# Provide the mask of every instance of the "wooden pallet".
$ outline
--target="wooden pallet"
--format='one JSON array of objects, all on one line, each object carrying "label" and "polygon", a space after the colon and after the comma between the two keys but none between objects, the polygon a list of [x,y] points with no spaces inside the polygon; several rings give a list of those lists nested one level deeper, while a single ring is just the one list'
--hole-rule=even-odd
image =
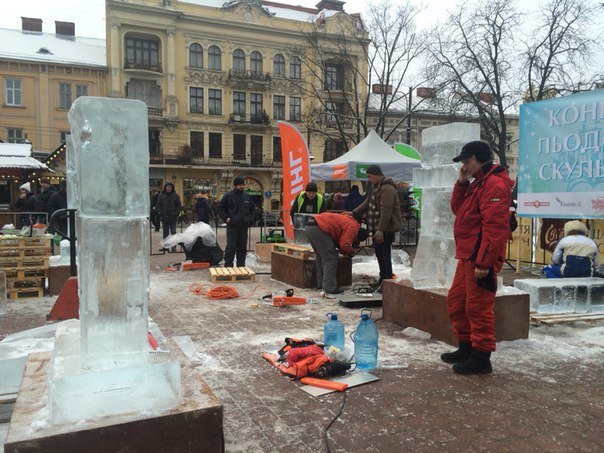
[{"label": "wooden pallet", "polygon": [[12,279],[17,280],[21,280],[30,278],[41,277],[48,278],[49,274],[49,268],[34,269],[8,269],[4,270],[8,282]]},{"label": "wooden pallet", "polygon": [[17,248],[33,246],[50,246],[50,237],[43,236],[37,237],[12,237],[8,238],[0,236],[0,249],[13,248]]},{"label": "wooden pallet", "polygon": [[531,321],[542,324],[549,325],[577,322],[590,322],[604,320],[604,312],[577,313],[573,312],[567,312],[563,313],[553,313],[543,314],[531,313]]},{"label": "wooden pallet", "polygon": [[7,290],[7,298],[10,299],[37,298],[43,297],[44,290],[43,288],[28,288],[24,289],[19,289]]},{"label": "wooden pallet", "polygon": [[27,257],[46,257],[50,256],[50,246],[43,245],[45,246],[27,246],[20,248],[0,248],[0,257],[18,257],[22,258]]},{"label": "wooden pallet", "polygon": [[45,279],[44,277],[36,277],[32,278],[22,278],[24,279],[13,278],[7,279],[7,287],[9,291],[13,289],[17,290],[33,288],[35,289],[44,287],[44,283]]},{"label": "wooden pallet", "polygon": [[29,268],[34,269],[43,269],[49,267],[49,256],[39,256],[17,257],[5,257],[0,255],[0,269],[6,270],[21,269],[25,269]]},{"label": "wooden pallet", "polygon": [[312,248],[295,244],[279,243],[274,243],[272,251],[274,252],[283,254],[291,256],[299,259],[306,260],[310,257],[313,252]]},{"label": "wooden pallet", "polygon": [[210,276],[212,283],[222,282],[227,281],[231,282],[244,281],[255,281],[255,277],[256,275],[254,271],[247,267],[241,267],[223,268],[217,267],[215,268],[210,268]]}]

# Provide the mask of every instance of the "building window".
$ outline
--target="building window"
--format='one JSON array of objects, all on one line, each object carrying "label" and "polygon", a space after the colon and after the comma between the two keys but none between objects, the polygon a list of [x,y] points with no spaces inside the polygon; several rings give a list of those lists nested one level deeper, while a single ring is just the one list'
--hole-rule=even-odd
[{"label": "building window", "polygon": [[273,96],[273,118],[279,120],[285,120],[285,96],[278,95],[274,95],[276,96]]},{"label": "building window", "polygon": [[72,101],[71,84],[61,83],[59,85],[59,107],[67,109],[71,107]]},{"label": "building window", "polygon": [[189,66],[195,68],[203,68],[203,49],[201,45],[195,43],[190,46],[189,51]]},{"label": "building window", "polygon": [[233,134],[233,160],[246,160],[246,135],[238,134]]},{"label": "building window", "polygon": [[250,98],[250,112],[252,119],[257,119],[262,117],[263,105],[262,94],[258,93],[251,93]]},{"label": "building window", "polygon": [[284,56],[280,54],[276,54],[274,57],[273,64],[273,72],[274,76],[281,77],[285,77],[285,60]]},{"label": "building window", "polygon": [[59,134],[59,142],[62,143],[66,143],[67,139],[67,135],[71,132],[67,131],[60,131]]},{"label": "building window", "polygon": [[342,113],[343,109],[343,104],[339,103],[327,102],[325,104],[325,122],[328,124],[337,124],[338,118]]},{"label": "building window", "polygon": [[154,128],[150,128],[148,132],[149,149],[149,153],[150,157],[154,157],[157,158],[161,157],[161,149],[160,134],[161,130]]},{"label": "building window", "polygon": [[128,37],[126,40],[126,56],[125,69],[132,68],[148,69],[156,71],[160,71],[159,60],[159,44],[157,40],[144,39],[140,38],[132,38]]},{"label": "building window", "polygon": [[222,91],[215,89],[209,89],[209,115],[222,115]]},{"label": "building window", "polygon": [[202,132],[190,131],[190,145],[192,152],[192,157],[203,158],[204,156],[204,133]]},{"label": "building window", "polygon": [[233,68],[232,68],[234,72],[244,72],[245,70],[245,54],[241,49],[237,49],[233,51]]},{"label": "building window", "polygon": [[18,79],[5,79],[5,101],[6,105],[18,106],[22,106],[22,81]]},{"label": "building window", "polygon": [[334,140],[326,140],[324,149],[323,162],[327,162],[335,159],[340,156],[344,154],[344,149],[343,142]]},{"label": "building window", "polygon": [[343,65],[334,63],[327,63],[325,66],[325,90],[343,90]]},{"label": "building window", "polygon": [[21,143],[24,139],[24,132],[22,128],[7,128],[7,142],[10,143]]},{"label": "building window", "polygon": [[190,113],[198,113],[203,114],[203,88],[195,87],[190,87]]},{"label": "building window", "polygon": [[218,133],[209,133],[209,158],[222,158],[222,134]]},{"label": "building window", "polygon": [[235,115],[246,116],[246,92],[233,91],[233,114]]},{"label": "building window", "polygon": [[290,65],[290,78],[295,79],[301,79],[301,60],[299,57],[295,56],[291,58]]},{"label": "building window", "polygon": [[290,121],[301,121],[301,98],[299,97],[290,97]]},{"label": "building window", "polygon": [[219,47],[214,45],[208,48],[208,68],[214,70],[221,70],[221,51]]},{"label": "building window", "polygon": [[83,96],[88,96],[88,86],[86,85],[76,85],[76,98]]},{"label": "building window", "polygon": [[261,53],[257,51],[253,51],[250,56],[250,68],[252,73],[255,74],[262,74],[263,70],[263,58]]},{"label": "building window", "polygon": [[129,99],[136,99],[145,102],[148,107],[156,108],[160,109],[161,107],[162,91],[155,81],[136,79],[130,79],[126,86],[126,97]]},{"label": "building window", "polygon": [[275,136],[273,136],[273,162],[281,162],[282,160],[281,139],[281,137]]}]

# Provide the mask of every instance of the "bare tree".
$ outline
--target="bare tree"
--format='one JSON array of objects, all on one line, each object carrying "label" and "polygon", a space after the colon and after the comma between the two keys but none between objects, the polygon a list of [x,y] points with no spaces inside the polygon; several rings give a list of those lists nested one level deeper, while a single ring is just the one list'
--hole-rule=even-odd
[{"label": "bare tree", "polygon": [[459,6],[457,11],[451,14],[445,24],[436,28],[432,33],[430,52],[427,68],[428,77],[432,79],[440,99],[453,113],[477,116],[481,125],[482,135],[498,155],[501,165],[505,167],[507,163],[505,154],[508,137],[506,114],[515,107],[518,101],[518,87],[513,84],[517,79],[514,65],[517,58],[514,33],[518,30],[519,16],[512,4],[505,0],[490,0],[485,3],[478,3],[470,8],[467,4]]},{"label": "bare tree", "polygon": [[[378,4],[369,6],[367,15],[363,21],[357,16],[352,16],[353,21],[346,21],[337,16],[323,20],[317,20],[308,36],[311,51],[304,60],[305,66],[315,82],[309,86],[307,95],[315,100],[315,106],[304,116],[309,129],[328,138],[340,140],[344,143],[344,151],[364,138],[370,128],[374,128],[380,136],[387,138],[404,121],[404,117],[393,127],[386,127],[386,115],[394,106],[407,105],[409,83],[408,79],[414,64],[426,50],[426,40],[416,31],[415,20],[420,10],[409,1],[394,6],[389,0],[385,0]],[[371,94],[372,84],[378,84],[381,88],[377,94]],[[368,117],[371,113],[376,119],[376,124],[372,123]]]},{"label": "bare tree", "polygon": [[589,35],[592,25],[592,18],[595,12],[595,6],[586,0],[550,0],[541,10],[541,16],[535,28],[531,31],[527,45],[526,58],[527,87],[524,101],[534,101],[554,97],[562,94],[593,89],[597,85],[598,77],[594,74],[588,74],[585,70],[591,54],[591,49],[595,42]]}]

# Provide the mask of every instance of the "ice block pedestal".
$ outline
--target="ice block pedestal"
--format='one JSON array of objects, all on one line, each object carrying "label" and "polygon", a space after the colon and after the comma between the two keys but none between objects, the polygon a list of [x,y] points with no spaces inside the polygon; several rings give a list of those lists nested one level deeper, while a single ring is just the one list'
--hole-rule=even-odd
[{"label": "ice block pedestal", "polygon": [[480,139],[480,126],[476,124],[454,123],[446,125],[428,128],[422,132],[422,168],[413,169],[413,185],[422,189],[421,232],[411,273],[414,289],[449,288],[452,282],[457,262],[455,258],[455,244],[453,236],[454,217],[450,208],[450,199],[453,186],[458,176],[458,164],[453,164],[452,159],[460,152],[463,145],[471,141]]},{"label": "ice block pedestal", "polygon": [[58,329],[49,370],[48,404],[51,424],[59,424],[135,412],[158,414],[179,405],[180,398],[180,365],[172,354],[151,352],[147,341],[148,323],[149,261],[148,250],[150,229],[147,218],[149,209],[148,172],[148,134],[146,105],[138,101],[102,98],[82,97],[75,101],[68,115],[71,132],[67,158],[69,207],[77,209],[76,226],[78,240],[80,319],[79,327]]}]

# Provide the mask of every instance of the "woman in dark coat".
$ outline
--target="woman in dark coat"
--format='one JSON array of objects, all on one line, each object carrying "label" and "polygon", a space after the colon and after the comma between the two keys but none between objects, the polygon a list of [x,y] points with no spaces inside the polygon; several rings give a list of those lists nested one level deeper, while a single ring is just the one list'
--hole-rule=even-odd
[{"label": "woman in dark coat", "polygon": [[163,238],[165,238],[171,234],[176,234],[176,228],[177,218],[182,206],[179,195],[175,191],[173,182],[167,182],[164,186],[162,193],[158,197],[156,205],[157,211],[161,219],[163,228]]},{"label": "woman in dark coat", "polygon": [[200,221],[209,224],[211,217],[213,217],[212,212],[212,207],[207,197],[207,192],[203,191],[196,197],[196,202],[195,209],[197,213],[198,221]]}]

